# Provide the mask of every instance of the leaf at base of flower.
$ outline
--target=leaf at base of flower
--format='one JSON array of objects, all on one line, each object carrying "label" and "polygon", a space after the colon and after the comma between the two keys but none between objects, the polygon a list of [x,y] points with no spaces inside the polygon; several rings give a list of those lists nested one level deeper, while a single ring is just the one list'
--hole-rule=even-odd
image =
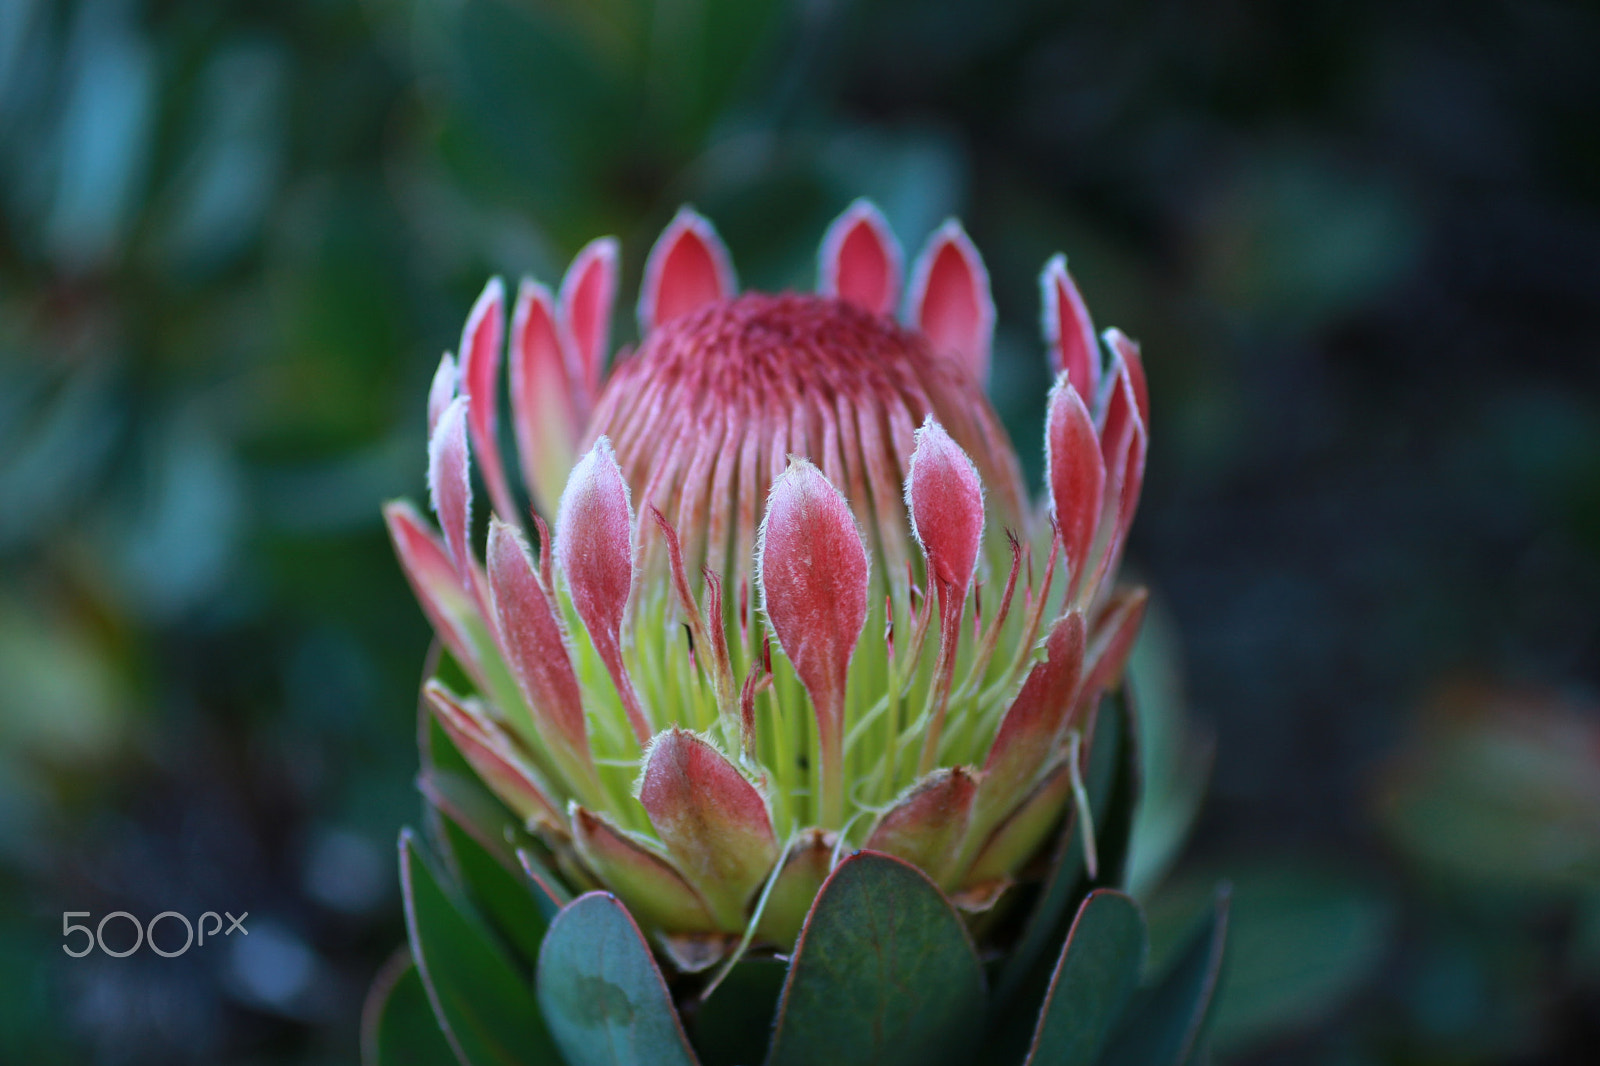
[{"label": "leaf at base of flower", "polygon": [[507,1062],[553,1062],[557,1051],[539,1018],[532,991],[477,917],[453,897],[409,829],[400,833],[400,865],[407,929],[412,951],[437,1020],[460,1061],[468,1066],[486,1066]]},{"label": "leaf at base of flower", "polygon": [[556,916],[546,936],[537,969],[538,1005],[567,1066],[696,1066],[696,1061],[660,972],[641,933],[627,910],[609,893],[593,892],[580,897]]},{"label": "leaf at base of flower", "polygon": [[787,973],[787,960],[772,958],[746,958],[736,964],[708,998],[699,1005],[690,1022],[692,1042],[704,1066],[747,1066],[764,1061],[776,1007]]},{"label": "leaf at base of flower", "polygon": [[361,1024],[362,1066],[459,1066],[455,1054],[435,1019],[426,990],[408,948],[402,946],[383,966],[374,980],[363,1010]]},{"label": "leaf at base of flower", "polygon": [[549,921],[535,895],[536,890],[523,873],[496,850],[491,850],[468,829],[445,813],[442,817],[442,846],[447,849],[470,900],[500,935],[530,967],[536,958]]},{"label": "leaf at base of flower", "polygon": [[552,871],[543,857],[530,848],[517,848],[515,856],[523,872],[528,879],[541,913],[547,921],[571,900],[572,894],[568,888]]},{"label": "leaf at base of flower", "polygon": [[901,1066],[968,1062],[983,1022],[985,978],[968,933],[948,900],[915,867],[888,856],[862,851],[841,862],[819,893],[791,962],[773,1034],[768,1066]]},{"label": "leaf at base of flower", "polygon": [[1161,976],[1152,985],[1137,992],[1128,1006],[1124,1022],[1099,1060],[1104,1066],[1187,1065],[1202,1043],[1221,976],[1226,942],[1230,894],[1227,885],[1219,886],[1210,915],[1198,927]]},{"label": "leaf at base of flower", "polygon": [[1120,1017],[1138,982],[1149,946],[1144,918],[1136,902],[1118,891],[1101,889],[1090,894],[1078,910],[1051,979],[1025,1066],[1091,1066]]}]

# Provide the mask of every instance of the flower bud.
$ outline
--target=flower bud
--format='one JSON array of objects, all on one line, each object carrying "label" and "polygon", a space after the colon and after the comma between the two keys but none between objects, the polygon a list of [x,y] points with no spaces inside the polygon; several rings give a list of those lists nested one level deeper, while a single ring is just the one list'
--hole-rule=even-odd
[{"label": "flower bud", "polygon": [[[476,691],[428,682],[427,702],[467,761],[568,867],[613,890],[676,957],[701,965],[745,934],[785,949],[829,868],[845,850],[865,846],[914,862],[969,910],[993,905],[1037,852],[1071,800],[1086,716],[1120,676],[1139,629],[1144,592],[1112,587],[1139,494],[1148,446],[1148,397],[1138,347],[1114,329],[1100,341],[1061,256],[1041,276],[1048,361],[1055,377],[1044,428],[1046,485],[1032,503],[1007,435],[984,395],[995,319],[987,272],[972,242],[954,220],[934,232],[902,281],[902,252],[882,214],[861,200],[831,226],[822,244],[816,295],[739,293],[731,259],[708,221],[684,208],[651,250],[638,303],[640,344],[604,370],[618,271],[615,240],[585,247],[557,291],[524,280],[506,330],[503,286],[492,281],[468,318],[458,361],[446,355],[429,394],[429,485],[442,536],[403,503],[385,511],[398,555],[431,624]],[[499,451],[497,394],[507,331],[510,420],[525,507]],[[481,563],[473,538],[471,466],[478,468],[494,512]]]}]

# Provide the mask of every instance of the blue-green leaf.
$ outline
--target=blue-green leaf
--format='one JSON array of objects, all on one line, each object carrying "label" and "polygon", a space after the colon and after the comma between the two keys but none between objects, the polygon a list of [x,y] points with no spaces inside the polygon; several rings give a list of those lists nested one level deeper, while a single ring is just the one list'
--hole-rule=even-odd
[{"label": "blue-green leaf", "polygon": [[1206,1026],[1220,979],[1228,921],[1229,893],[1227,886],[1220,887],[1209,919],[1202,923],[1155,984],[1138,992],[1130,1003],[1123,1024],[1100,1062],[1101,1066],[1181,1066],[1194,1060],[1205,1035]]},{"label": "blue-green leaf", "polygon": [[505,940],[520,954],[530,968],[536,960],[549,920],[535,895],[539,891],[520,869],[515,872],[509,869],[500,855],[489,850],[469,831],[446,814],[443,818],[443,836],[471,900],[492,923]]},{"label": "blue-green leaf", "polygon": [[455,1066],[457,1059],[435,1018],[419,973],[407,949],[400,949],[376,976],[363,1012],[362,1025],[362,1066]]},{"label": "blue-green leaf", "polygon": [[554,1046],[541,1021],[531,988],[477,917],[446,890],[437,871],[424,854],[410,829],[400,833],[400,861],[406,920],[413,955],[438,1021],[461,1063],[470,1066],[559,1063]]},{"label": "blue-green leaf", "polygon": [[1137,984],[1149,946],[1143,915],[1134,900],[1118,891],[1103,889],[1091,893],[1078,910],[1049,986],[1027,1061],[1029,1066],[1090,1066],[1115,1025]]},{"label": "blue-green leaf", "polygon": [[379,970],[362,1011],[362,1066],[454,1066],[456,1056],[434,1018],[434,1010],[427,1000],[427,991],[411,957],[410,949],[402,948]]},{"label": "blue-green leaf", "polygon": [[768,1066],[896,1066],[923,1066],[943,1062],[968,1062],[984,1016],[985,978],[964,925],[950,904],[921,872],[900,860],[872,852],[860,852],[841,863],[824,884],[802,930],[780,1004]]},{"label": "blue-green leaf", "polygon": [[1116,743],[1099,764],[1091,767],[1091,797],[1100,865],[1094,887],[1126,888],[1128,862],[1137,810],[1143,788],[1137,719],[1132,706],[1133,696],[1126,684],[1110,696],[1095,728],[1116,729]]},{"label": "blue-green leaf", "polygon": [[568,1066],[696,1066],[693,1055],[664,980],[639,929],[625,908],[609,893],[591,891],[564,908],[550,924],[539,959],[537,981],[539,1005]]}]

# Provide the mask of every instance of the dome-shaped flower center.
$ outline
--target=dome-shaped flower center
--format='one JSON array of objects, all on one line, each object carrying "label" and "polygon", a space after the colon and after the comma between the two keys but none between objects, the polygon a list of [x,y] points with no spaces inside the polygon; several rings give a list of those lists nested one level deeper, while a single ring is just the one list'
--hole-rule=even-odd
[{"label": "dome-shaped flower center", "polygon": [[754,555],[756,533],[772,481],[783,472],[791,455],[809,458],[847,496],[867,542],[895,585],[918,554],[910,544],[903,493],[915,431],[931,413],[974,460],[988,488],[997,528],[1017,523],[1023,513],[1021,481],[1009,442],[978,384],[961,364],[934,351],[924,336],[846,301],[814,294],[749,294],[710,302],[652,329],[635,354],[618,365],[597,406],[587,437],[609,436],[641,513],[652,505],[677,529],[691,576],[703,566],[728,579],[730,590],[747,580]]}]

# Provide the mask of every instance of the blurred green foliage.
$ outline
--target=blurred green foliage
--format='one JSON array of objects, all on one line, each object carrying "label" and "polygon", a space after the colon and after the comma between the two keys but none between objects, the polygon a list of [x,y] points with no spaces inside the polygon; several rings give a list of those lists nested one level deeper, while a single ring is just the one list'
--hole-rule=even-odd
[{"label": "blurred green foliage", "polygon": [[[1600,916],[1592,886],[1593,766],[1571,750],[1407,725],[1421,691],[1460,671],[1588,689],[1600,682],[1600,184],[1600,16],[1586,4],[1138,4],[881,0],[12,0],[0,5],[0,986],[0,1058],[42,1062],[333,1062],[353,1056],[360,996],[400,931],[391,832],[414,811],[414,696],[427,634],[382,538],[377,502],[422,490],[422,395],[487,274],[555,276],[580,243],[607,231],[623,239],[626,294],[658,227],[686,200],[716,220],[750,286],[808,286],[822,226],[855,195],[875,197],[910,248],[948,213],[961,213],[986,255],[1001,316],[992,391],[1035,478],[1044,390],[1035,275],[1049,253],[1065,249],[1101,325],[1120,324],[1144,341],[1156,405],[1154,454],[1133,552],[1168,604],[1140,661],[1148,710],[1146,839],[1179,840],[1210,770],[1195,867],[1164,846],[1132,857],[1142,887],[1179,861],[1167,907],[1178,930],[1198,871],[1235,877],[1233,988],[1217,1032],[1219,1058],[1252,1062],[1570,1061],[1600,1038]],[[59,912],[83,910],[252,910],[253,937],[173,960],[60,956]],[[1216,736],[1162,731],[1187,699]],[[1188,695],[1177,686],[1160,644],[1183,651]],[[1591,728],[1593,699],[1564,714]]]}]

